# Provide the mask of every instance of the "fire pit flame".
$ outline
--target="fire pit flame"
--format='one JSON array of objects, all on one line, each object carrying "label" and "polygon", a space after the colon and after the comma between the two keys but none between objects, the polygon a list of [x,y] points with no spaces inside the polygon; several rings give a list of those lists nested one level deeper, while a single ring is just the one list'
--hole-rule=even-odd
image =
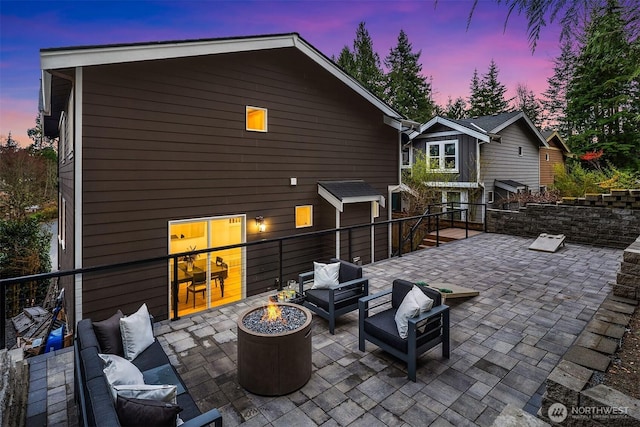
[{"label": "fire pit flame", "polygon": [[286,324],[286,320],[282,316],[282,311],[279,305],[271,301],[269,301],[268,305],[265,307],[263,315],[261,318],[261,321],[266,322],[278,322]]}]

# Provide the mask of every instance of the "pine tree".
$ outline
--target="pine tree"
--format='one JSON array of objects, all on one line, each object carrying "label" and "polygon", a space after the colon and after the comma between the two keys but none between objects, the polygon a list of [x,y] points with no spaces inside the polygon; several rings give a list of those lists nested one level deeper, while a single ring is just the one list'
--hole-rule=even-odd
[{"label": "pine tree", "polygon": [[365,27],[365,22],[360,22],[356,34],[353,47],[354,71],[352,75],[369,90],[382,99],[384,86],[384,75],[380,65],[379,55],[374,50],[371,38]]},{"label": "pine tree", "polygon": [[444,116],[451,119],[461,119],[466,117],[466,104],[465,100],[461,97],[459,97],[453,100],[449,97],[443,113]]},{"label": "pine tree", "polygon": [[484,115],[490,115],[509,111],[509,103],[514,99],[506,99],[505,94],[507,90],[505,86],[498,80],[498,76],[499,70],[494,60],[492,59],[489,66],[488,72],[483,77],[481,85],[486,97],[486,110]]},{"label": "pine tree", "polygon": [[584,42],[579,51],[576,61],[575,71],[567,92],[568,103],[567,110],[567,119],[572,125],[572,133],[568,140],[573,151],[580,153],[604,149],[604,158],[618,167],[638,167],[640,160],[640,123],[636,120],[640,101],[638,76],[636,72],[639,60],[637,40],[633,43],[617,0],[609,0],[606,6],[594,11],[585,32]]},{"label": "pine tree", "polygon": [[526,85],[522,83],[518,83],[516,89],[516,96],[514,102],[514,110],[524,112],[536,127],[540,128],[542,120],[542,109],[541,104],[535,96],[534,92],[528,89]]},{"label": "pine tree", "polygon": [[548,88],[543,94],[542,106],[546,112],[546,127],[552,129],[558,130],[561,136],[565,139],[569,137],[570,129],[566,116],[567,104],[567,87],[573,76],[575,65],[575,55],[570,41],[564,41],[561,46],[561,52],[558,57],[553,60],[554,66],[554,74],[547,79]]},{"label": "pine tree", "polygon": [[384,63],[388,70],[385,77],[386,85],[384,89],[384,99],[399,112],[410,119],[422,122],[426,122],[433,115],[434,107],[431,97],[431,86],[425,77],[421,75],[422,67],[419,61],[421,52],[413,53],[411,44],[405,32],[401,30],[399,34],[397,46],[391,49],[389,55],[385,58]]},{"label": "pine tree", "polygon": [[332,60],[338,65],[345,71],[351,75],[355,77],[355,61],[353,53],[349,50],[348,46],[344,46],[340,53],[338,58],[332,57]]},{"label": "pine tree", "polygon": [[505,99],[506,88],[498,79],[499,68],[492,58],[487,73],[483,75],[482,80],[479,79],[477,69],[475,69],[470,85],[471,94],[469,100],[470,107],[468,113],[472,117],[490,115],[509,111],[509,104],[512,99]]},{"label": "pine tree", "polygon": [[475,69],[471,80],[470,87],[469,107],[468,114],[470,117],[483,116],[486,109],[485,100],[485,95],[479,78],[477,69]]}]

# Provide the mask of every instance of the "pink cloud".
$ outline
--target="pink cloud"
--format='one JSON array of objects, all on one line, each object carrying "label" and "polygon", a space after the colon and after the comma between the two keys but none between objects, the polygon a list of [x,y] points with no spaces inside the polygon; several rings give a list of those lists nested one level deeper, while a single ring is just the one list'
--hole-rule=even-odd
[{"label": "pink cloud", "polygon": [[13,140],[15,140],[22,146],[29,146],[32,142],[27,135],[27,130],[31,128],[35,127],[35,121],[38,113],[36,103],[36,110],[34,111],[33,101],[13,98],[1,98],[0,105],[2,105],[2,112],[0,115],[0,143],[4,144],[10,132]]}]

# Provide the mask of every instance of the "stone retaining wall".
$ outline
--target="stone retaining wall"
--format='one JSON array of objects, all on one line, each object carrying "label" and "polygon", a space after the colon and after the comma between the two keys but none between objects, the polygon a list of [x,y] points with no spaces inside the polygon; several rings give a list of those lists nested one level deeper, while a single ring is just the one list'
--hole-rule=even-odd
[{"label": "stone retaining wall", "polygon": [[640,190],[613,190],[611,195],[589,195],[584,198],[564,198],[562,202],[555,205],[531,203],[517,211],[487,209],[487,232],[491,232],[528,237],[536,237],[542,233],[555,234],[564,234],[569,242],[607,247],[624,248],[633,243],[640,232]]},{"label": "stone retaining wall", "polygon": [[24,426],[26,417],[27,397],[29,378],[29,368],[27,363],[23,357],[23,350],[20,348],[8,351],[7,349],[0,350],[0,419],[2,419],[2,426]]},{"label": "stone retaining wall", "polygon": [[631,245],[624,250],[624,251],[620,269],[617,274],[617,278],[616,282],[613,286],[613,291],[614,295],[631,299],[640,300],[640,236]]}]

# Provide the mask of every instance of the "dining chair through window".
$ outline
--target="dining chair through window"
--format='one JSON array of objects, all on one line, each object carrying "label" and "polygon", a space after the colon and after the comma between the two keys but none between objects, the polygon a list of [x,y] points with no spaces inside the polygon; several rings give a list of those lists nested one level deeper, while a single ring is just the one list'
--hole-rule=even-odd
[{"label": "dining chair through window", "polygon": [[186,302],[188,303],[190,293],[194,294],[193,297],[193,308],[195,308],[195,293],[202,293],[202,297],[205,298],[206,288],[206,271],[194,271],[193,276],[191,283],[187,287],[187,297]]}]

